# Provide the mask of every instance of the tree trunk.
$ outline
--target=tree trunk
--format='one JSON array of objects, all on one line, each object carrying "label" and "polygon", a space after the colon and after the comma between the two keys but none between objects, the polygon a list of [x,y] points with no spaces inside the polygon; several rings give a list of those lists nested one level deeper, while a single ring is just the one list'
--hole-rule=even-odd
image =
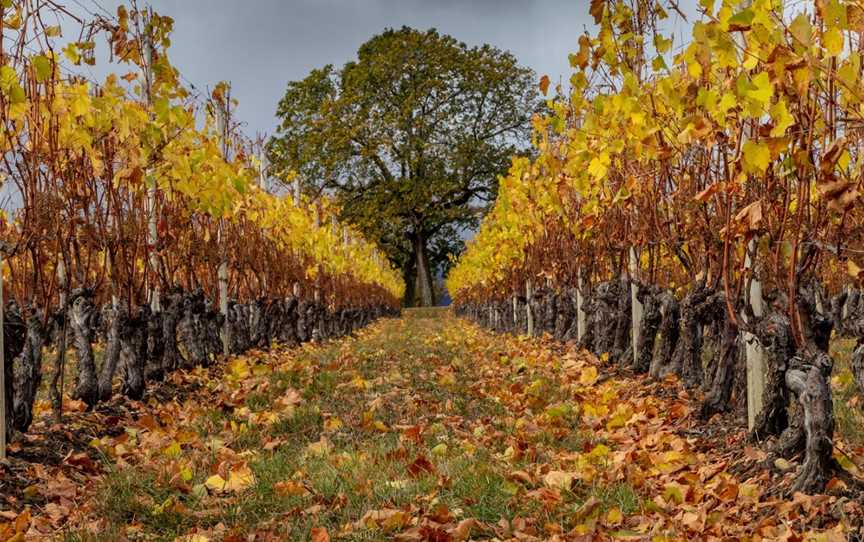
[{"label": "tree trunk", "polygon": [[104,359],[98,379],[99,400],[105,401],[111,398],[113,378],[115,374],[120,355],[120,345],[119,330],[121,325],[129,317],[125,313],[125,309],[118,307],[110,307],[103,311],[103,319],[107,325],[105,354]]},{"label": "tree trunk", "polygon": [[792,367],[786,374],[786,384],[796,394],[804,412],[804,427],[806,434],[805,461],[796,479],[794,489],[808,493],[815,493],[823,491],[834,470],[833,449],[833,433],[834,427],[832,395],[828,380],[834,363],[826,352],[817,352],[802,358],[793,358]]},{"label": "tree trunk", "polygon": [[147,306],[145,323],[146,327],[146,347],[147,351],[145,369],[145,379],[148,381],[161,381],[164,377],[165,373],[163,365],[163,361],[165,348],[165,340],[163,336],[163,312],[154,312]]},{"label": "tree trunk", "polygon": [[98,387],[95,363],[92,347],[97,312],[93,303],[93,294],[87,290],[74,291],[69,318],[74,335],[74,341],[78,363],[77,368],[77,381],[72,397],[82,401],[89,407],[94,406],[98,400]]},{"label": "tree trunk", "polygon": [[678,343],[680,332],[680,304],[673,294],[669,290],[664,290],[659,295],[661,319],[658,332],[658,345],[649,367],[649,375],[654,378],[662,378],[673,372],[672,359]]},{"label": "tree trunk", "polygon": [[[14,400],[14,413],[15,429],[22,432],[27,430],[33,419],[33,406],[37,392],[42,380],[42,350],[46,338],[42,323],[42,314],[34,308],[26,322],[26,339],[20,359],[20,370],[16,384]],[[4,329],[6,320],[4,318]]]},{"label": "tree trunk", "polygon": [[643,310],[638,341],[638,357],[634,365],[634,371],[638,374],[648,373],[653,356],[655,341],[662,319],[659,295],[659,291],[656,287],[639,285],[637,299],[643,306]]},{"label": "tree trunk", "polygon": [[62,396],[61,383],[64,371],[67,346],[67,342],[69,313],[66,301],[67,294],[61,292],[61,300],[59,310],[53,317],[53,324],[57,354],[54,361],[51,381],[49,385],[51,403],[57,421],[60,421],[62,413]]},{"label": "tree trunk", "polygon": [[181,363],[181,356],[178,348],[177,337],[177,330],[178,324],[182,317],[183,301],[182,293],[178,290],[171,290],[164,298],[160,300],[162,307],[161,316],[163,349],[162,354],[162,367],[164,374],[177,369]]},{"label": "tree trunk", "polygon": [[4,339],[3,344],[3,365],[5,389],[5,414],[6,442],[10,442],[15,424],[15,401],[13,397],[15,386],[13,382],[14,376],[14,359],[21,353],[25,343],[25,327],[16,303],[12,301],[5,307],[3,322]]},{"label": "tree trunk", "polygon": [[618,280],[616,320],[614,341],[610,355],[610,360],[616,363],[624,365],[631,365],[633,360],[632,347],[632,302],[630,280],[623,277]]},{"label": "tree trunk", "polygon": [[432,278],[427,252],[426,239],[422,234],[417,233],[413,236],[414,252],[416,263],[420,301],[420,306],[426,307],[430,307],[434,305],[434,300]]},{"label": "tree trunk", "polygon": [[191,369],[199,365],[204,366],[208,364],[206,332],[203,322],[203,313],[205,309],[202,292],[194,291],[184,296],[183,304],[183,315],[177,325],[177,343],[182,346],[185,354],[180,361],[183,369]]},{"label": "tree trunk", "polygon": [[735,371],[738,354],[738,327],[727,318],[724,323],[718,344],[714,354],[715,358],[716,370],[709,389],[702,404],[699,415],[701,419],[706,420],[715,414],[727,411],[730,407],[730,401],[732,394],[735,377]]},{"label": "tree trunk", "polygon": [[146,319],[149,309],[142,305],[134,316],[130,316],[119,328],[120,348],[120,355],[122,362],[123,375],[121,391],[126,397],[135,400],[139,400],[144,396],[145,386],[145,368],[147,353],[147,324]]},{"label": "tree trunk", "polygon": [[403,307],[411,307],[415,306],[417,293],[416,284],[417,277],[416,274],[416,258],[411,257],[404,265],[402,271],[403,279],[405,286],[405,292],[403,302]]},{"label": "tree trunk", "polygon": [[[751,435],[752,440],[761,440],[773,435],[781,435],[788,428],[790,423],[787,407],[789,400],[785,379],[788,364],[795,352],[795,346],[790,324],[786,314],[772,308],[769,313],[758,322],[753,340],[758,340],[764,353],[767,370],[762,410],[756,416]],[[790,433],[785,440],[789,441]]]}]

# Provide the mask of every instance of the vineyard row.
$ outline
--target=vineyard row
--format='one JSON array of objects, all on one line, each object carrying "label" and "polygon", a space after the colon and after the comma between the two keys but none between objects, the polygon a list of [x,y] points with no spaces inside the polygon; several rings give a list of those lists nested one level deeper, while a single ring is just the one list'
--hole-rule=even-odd
[{"label": "vineyard row", "polygon": [[[849,478],[836,456],[831,378],[836,375],[830,340],[844,336],[858,341],[851,363],[860,394],[864,391],[864,311],[857,290],[862,274],[858,262],[864,252],[864,215],[859,197],[864,170],[862,55],[864,11],[857,1],[826,0],[804,3],[769,0],[702,0],[688,42],[679,45],[665,29],[672,18],[684,19],[676,4],[631,0],[592,0],[589,7],[598,31],[579,37],[579,50],[569,57],[574,71],[567,94],[561,87],[534,121],[535,156],[515,158],[509,175],[501,179],[498,199],[447,280],[458,311],[500,331],[547,331],[560,339],[573,339],[603,358],[657,378],[674,373],[701,401],[702,419],[746,406],[752,438],[769,443],[774,457],[803,457],[794,489],[822,492],[833,475]],[[548,95],[551,82],[544,76],[539,87]]]},{"label": "vineyard row", "polygon": [[[381,316],[397,312],[404,289],[400,276],[374,245],[337,220],[338,210],[324,198],[309,199],[298,191],[281,198],[265,191],[267,172],[251,143],[238,136],[229,84],[218,84],[202,103],[183,86],[167,55],[173,21],[148,10],[119,8],[116,17],[81,22],[80,39],[60,46],[61,28],[45,22],[63,18],[68,31],[71,16],[55,4],[0,1],[0,172],[8,211],[0,220],[0,243],[3,259],[4,335],[3,407],[6,430],[0,438],[27,430],[33,418],[33,403],[43,379],[43,352],[50,346],[56,351],[49,389],[56,414],[61,414],[67,346],[75,347],[75,379],[71,395],[90,406],[111,397],[116,373],[122,377],[121,393],[140,400],[147,381],[159,380],[170,370],[210,364],[218,356],[265,348],[275,341],[291,344],[347,334]],[[95,64],[95,40],[105,36],[116,66],[130,71],[97,84],[74,74],[74,65]],[[100,365],[93,354],[96,341],[105,343]]]}]

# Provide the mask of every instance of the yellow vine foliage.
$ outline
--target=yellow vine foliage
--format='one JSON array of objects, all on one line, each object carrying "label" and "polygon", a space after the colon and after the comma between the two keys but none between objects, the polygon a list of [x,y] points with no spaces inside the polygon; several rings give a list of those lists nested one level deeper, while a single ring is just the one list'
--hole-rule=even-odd
[{"label": "yellow vine foliage", "polygon": [[[864,12],[859,2],[848,0],[817,0],[811,4],[778,0],[700,0],[701,19],[692,23],[689,42],[675,47],[673,36],[662,33],[667,14],[659,3],[637,0],[593,0],[591,4],[598,32],[579,38],[580,51],[570,57],[573,74],[568,95],[548,99],[548,114],[534,118],[535,158],[515,157],[509,175],[500,179],[499,198],[448,277],[447,286],[456,301],[511,294],[514,275],[557,277],[572,260],[595,265],[603,257],[619,258],[630,247],[655,248],[656,266],[694,277],[703,267],[731,279],[740,276],[747,242],[761,235],[757,250],[777,277],[787,277],[805,257],[807,247],[825,246],[839,239],[862,240],[862,215],[858,201],[864,161],[859,126],[864,117],[864,87],[861,83],[861,58]],[[823,254],[822,274],[836,274],[837,266]],[[543,247],[566,237],[556,250]],[[682,272],[678,260],[689,263]]]},{"label": "yellow vine foliage", "polygon": [[[61,53],[41,53],[24,58],[0,57],[0,102],[5,130],[0,130],[0,154],[30,155],[47,171],[42,179],[53,178],[71,191],[62,197],[98,200],[104,186],[110,186],[129,199],[142,202],[149,188],[156,188],[163,199],[174,207],[173,212],[215,223],[223,221],[257,227],[274,250],[284,249],[307,266],[307,279],[322,273],[335,277],[350,277],[362,284],[379,286],[397,301],[405,293],[401,277],[377,248],[354,230],[346,230],[333,219],[339,212],[329,201],[303,202],[296,207],[290,198],[279,198],[257,188],[258,165],[237,149],[233,160],[225,159],[224,143],[216,132],[212,115],[208,114],[201,125],[199,111],[187,99],[187,92],[177,83],[178,75],[164,54],[153,54],[149,67],[154,76],[148,93],[139,74],[109,75],[100,86],[60,72],[61,59],[76,64],[82,61],[84,44],[72,42]],[[118,11],[119,26],[113,34],[113,51],[141,70],[145,67],[136,41],[128,38],[129,14],[122,6]],[[165,42],[173,24],[168,17],[152,16],[150,33]],[[147,266],[145,254],[138,254],[135,265],[139,270]],[[223,100],[221,84],[213,96],[214,101]],[[19,229],[27,217],[17,217]],[[315,220],[315,206],[320,208],[319,220]],[[6,19],[5,28],[16,28]]]}]

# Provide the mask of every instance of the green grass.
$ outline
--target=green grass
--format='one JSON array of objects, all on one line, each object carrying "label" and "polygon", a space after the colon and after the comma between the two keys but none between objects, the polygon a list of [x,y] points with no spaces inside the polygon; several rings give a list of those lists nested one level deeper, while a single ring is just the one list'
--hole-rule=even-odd
[{"label": "green grass", "polygon": [[[326,527],[332,537],[373,510],[391,509],[418,510],[443,505],[462,518],[473,518],[491,524],[521,516],[568,523],[567,515],[583,501],[595,495],[605,508],[616,506],[626,513],[640,509],[640,497],[630,486],[592,487],[565,493],[559,509],[547,510],[539,500],[525,497],[528,488],[508,478],[513,471],[533,466],[503,459],[504,450],[521,435],[514,431],[512,412],[474,384],[482,368],[472,361],[488,352],[478,352],[455,331],[454,321],[444,309],[406,310],[406,318],[382,323],[378,332],[361,335],[360,339],[300,347],[289,361],[265,376],[236,408],[247,407],[252,413],[280,412],[277,422],[236,431],[225,445],[247,458],[256,482],[240,495],[202,495],[180,489],[154,466],[137,466],[111,472],[98,491],[97,508],[112,526],[95,537],[71,532],[68,540],[94,541],[123,539],[122,525],[139,525],[142,539],[168,541],[187,534],[192,527],[205,528],[222,523],[234,538],[243,539],[259,528],[281,540],[309,540],[311,528]],[[581,450],[586,442],[575,413],[556,406],[569,399],[566,390],[547,371],[542,389],[530,398],[530,408],[549,419],[544,431],[529,438],[538,455],[532,461],[554,461],[557,453]],[[204,443],[224,434],[226,426],[243,421],[230,407],[205,408],[192,426]],[[205,482],[218,459],[215,451],[196,455],[190,488]],[[393,533],[359,528],[339,539],[353,541],[390,539]],[[419,442],[401,439],[397,427],[419,423],[425,430]],[[304,400],[289,411],[279,411],[279,399],[289,390],[296,390]],[[432,472],[409,473],[409,465],[422,456],[432,463]],[[507,377],[526,386],[539,379],[529,371]],[[325,438],[331,448],[323,457],[311,452],[309,446]],[[288,483],[308,488],[309,494],[284,494],[278,489]],[[473,435],[476,428],[485,438],[472,448],[463,446],[466,435]],[[340,427],[325,428],[326,420],[339,418]],[[279,447],[265,451],[263,444],[278,439]]]}]

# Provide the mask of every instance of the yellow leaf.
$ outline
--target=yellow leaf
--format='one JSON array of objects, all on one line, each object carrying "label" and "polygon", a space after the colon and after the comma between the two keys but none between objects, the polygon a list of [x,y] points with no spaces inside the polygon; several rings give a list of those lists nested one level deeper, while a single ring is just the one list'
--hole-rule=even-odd
[{"label": "yellow leaf", "polygon": [[594,366],[589,366],[582,370],[580,374],[579,383],[585,386],[589,386],[593,384],[597,381],[598,375],[598,369]]},{"label": "yellow leaf", "polygon": [[591,161],[588,168],[588,173],[592,175],[595,180],[599,180],[606,176],[611,160],[609,155],[606,151],[599,155],[594,157]]},{"label": "yellow leaf", "polygon": [[831,27],[824,32],[822,36],[822,44],[829,56],[837,56],[842,52],[844,40],[843,41],[843,36],[839,28],[835,27]]},{"label": "yellow leaf", "polygon": [[225,491],[233,491],[237,492],[242,491],[252,486],[255,482],[255,478],[253,473],[249,467],[245,464],[244,464],[230,471],[228,480],[225,486]]},{"label": "yellow leaf", "polygon": [[205,482],[205,486],[209,489],[216,491],[224,491],[227,483],[220,475],[216,474],[207,478]]},{"label": "yellow leaf", "polygon": [[748,172],[758,174],[764,173],[767,169],[770,162],[770,151],[767,145],[749,140],[743,144],[744,169]]},{"label": "yellow leaf", "polygon": [[747,96],[763,105],[767,105],[770,102],[773,95],[773,85],[767,72],[761,72],[753,77],[751,82],[752,86],[747,92]]},{"label": "yellow leaf", "polygon": [[847,271],[849,275],[856,278],[860,277],[862,270],[852,259],[848,259],[846,263],[847,263]]},{"label": "yellow leaf", "polygon": [[164,449],[163,453],[170,458],[178,458],[181,454],[181,448],[180,444],[176,441],[172,441],[172,443]]},{"label": "yellow leaf", "polygon": [[788,111],[785,100],[780,100],[771,108],[770,113],[775,124],[770,133],[771,137],[782,137],[785,133],[788,127],[794,123],[794,119]]},{"label": "yellow leaf", "polygon": [[247,361],[243,358],[237,358],[228,363],[229,374],[236,379],[242,379],[252,375]]}]

